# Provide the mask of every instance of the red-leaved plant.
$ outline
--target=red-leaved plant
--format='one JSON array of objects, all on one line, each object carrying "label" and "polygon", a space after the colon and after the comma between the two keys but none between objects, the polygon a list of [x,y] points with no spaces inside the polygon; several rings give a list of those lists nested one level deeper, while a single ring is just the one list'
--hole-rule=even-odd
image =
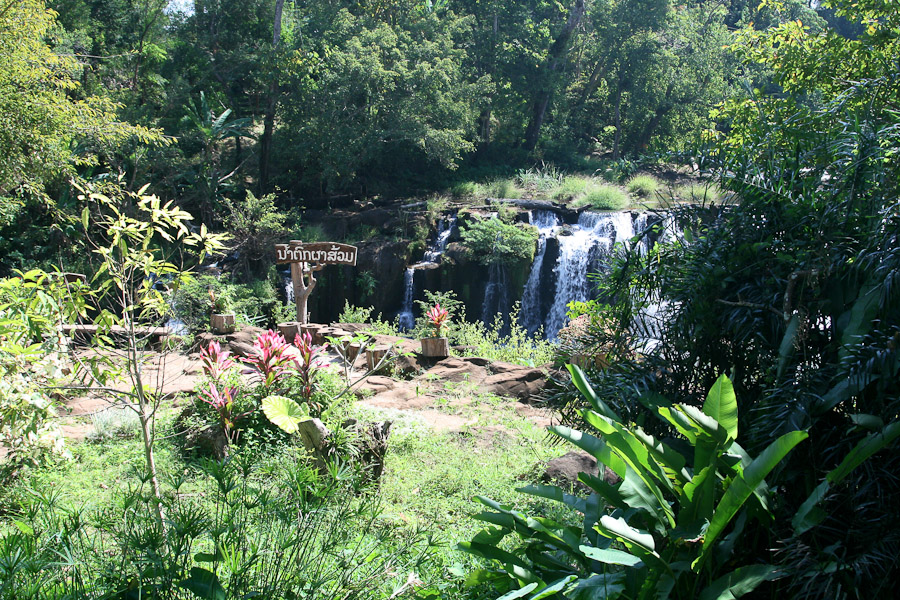
[{"label": "red-leaved plant", "polygon": [[441,307],[439,303],[438,303],[425,314],[430,320],[435,332],[433,337],[441,337],[441,331],[443,326],[450,316],[448,311]]},{"label": "red-leaved plant", "polygon": [[321,357],[321,353],[327,348],[327,344],[322,346],[313,345],[311,336],[308,332],[296,336],[294,343],[297,350],[294,356],[294,360],[302,382],[302,394],[304,399],[316,412],[320,412],[321,406],[312,406],[313,385],[319,371],[325,364]]},{"label": "red-leaved plant", "polygon": [[200,353],[204,372],[208,378],[217,383],[222,377],[236,363],[230,358],[231,353],[227,351],[222,351],[220,344],[213,340],[205,349],[202,347]]},{"label": "red-leaved plant", "polygon": [[297,349],[286,341],[280,333],[271,330],[259,335],[254,344],[252,353],[242,360],[260,379],[263,386],[268,390],[280,379],[287,374],[288,366],[296,359]]},{"label": "red-leaved plant", "polygon": [[224,432],[229,445],[236,441],[235,429],[235,425],[238,420],[248,415],[249,412],[243,413],[239,415],[234,415],[234,401],[237,390],[233,387],[224,387],[220,390],[215,383],[210,382],[209,386],[209,390],[201,390],[200,395],[201,400],[212,406],[217,412]]}]

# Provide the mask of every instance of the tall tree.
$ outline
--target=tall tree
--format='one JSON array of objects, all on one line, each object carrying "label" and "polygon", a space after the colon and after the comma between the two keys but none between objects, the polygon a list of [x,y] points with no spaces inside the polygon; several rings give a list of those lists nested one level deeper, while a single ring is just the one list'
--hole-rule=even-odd
[{"label": "tall tree", "polygon": [[[260,193],[264,193],[268,187],[271,149],[279,87],[277,66],[273,66],[271,73],[264,120],[264,130],[260,142],[259,185]],[[276,0],[273,27],[272,56],[273,65],[277,64],[277,52],[281,40],[282,20],[284,0]]]},{"label": "tall tree", "polygon": [[541,80],[541,84],[538,89],[532,102],[531,115],[530,121],[525,133],[524,146],[528,151],[533,151],[537,143],[540,130],[544,120],[549,103],[554,92],[559,86],[558,76],[562,62],[571,44],[572,38],[585,13],[585,7],[584,0],[576,0],[571,8],[566,22],[562,29],[557,36],[549,50]]}]

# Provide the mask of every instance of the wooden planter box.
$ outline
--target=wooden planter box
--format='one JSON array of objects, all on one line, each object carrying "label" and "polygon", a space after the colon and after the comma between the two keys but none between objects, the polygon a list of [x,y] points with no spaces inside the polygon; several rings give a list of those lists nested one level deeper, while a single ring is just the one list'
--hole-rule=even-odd
[{"label": "wooden planter box", "polygon": [[444,337],[421,338],[422,354],[427,357],[444,358],[449,356],[450,347],[448,338]]},{"label": "wooden planter box", "polygon": [[[376,367],[390,350],[390,346],[378,345],[366,350],[366,354],[367,366],[369,371],[374,371]],[[384,370],[387,365],[382,365],[380,370]]]},{"label": "wooden planter box", "polygon": [[284,337],[287,342],[293,344],[297,335],[300,333],[300,323],[295,321],[276,324],[279,331]]},{"label": "wooden planter box", "polygon": [[235,328],[235,314],[231,313],[224,314],[216,313],[211,314],[211,328],[214,333],[219,334],[225,334],[234,332]]}]

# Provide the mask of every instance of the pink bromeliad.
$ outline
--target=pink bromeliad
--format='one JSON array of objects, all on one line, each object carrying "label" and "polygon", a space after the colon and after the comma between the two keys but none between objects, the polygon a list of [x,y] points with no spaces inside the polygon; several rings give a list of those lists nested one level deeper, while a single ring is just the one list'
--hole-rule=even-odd
[{"label": "pink bromeliad", "polygon": [[227,351],[222,351],[220,344],[213,340],[205,349],[202,347],[200,352],[205,374],[214,382],[218,382],[221,378],[235,363],[230,357],[231,353]]},{"label": "pink bromeliad", "polygon": [[438,303],[429,310],[426,314],[435,330],[435,337],[441,337],[441,329],[450,316],[448,311],[441,307],[439,303]]},{"label": "pink bromeliad", "polygon": [[259,376],[264,387],[269,389],[281,378],[286,374],[290,364],[295,360],[298,351],[295,347],[288,343],[280,333],[270,330],[258,336],[254,344],[252,353],[242,361],[247,365]]}]

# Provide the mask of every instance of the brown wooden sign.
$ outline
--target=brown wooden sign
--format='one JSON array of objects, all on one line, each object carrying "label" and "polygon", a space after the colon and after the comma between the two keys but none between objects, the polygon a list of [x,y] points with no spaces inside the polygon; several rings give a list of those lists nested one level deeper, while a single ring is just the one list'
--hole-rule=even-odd
[{"label": "brown wooden sign", "polygon": [[287,263],[305,263],[309,265],[344,265],[355,266],[357,261],[357,248],[350,245],[330,242],[310,243],[304,243],[292,241],[288,244],[276,244],[276,262],[280,264]]},{"label": "brown wooden sign", "polygon": [[343,265],[356,266],[357,258],[357,247],[349,245],[329,242],[311,243],[303,243],[298,240],[293,240],[287,244],[276,244],[276,262],[280,264],[290,263],[292,283],[297,313],[297,322],[304,324],[308,323],[307,301],[317,282],[313,273],[322,269],[327,265]]}]

